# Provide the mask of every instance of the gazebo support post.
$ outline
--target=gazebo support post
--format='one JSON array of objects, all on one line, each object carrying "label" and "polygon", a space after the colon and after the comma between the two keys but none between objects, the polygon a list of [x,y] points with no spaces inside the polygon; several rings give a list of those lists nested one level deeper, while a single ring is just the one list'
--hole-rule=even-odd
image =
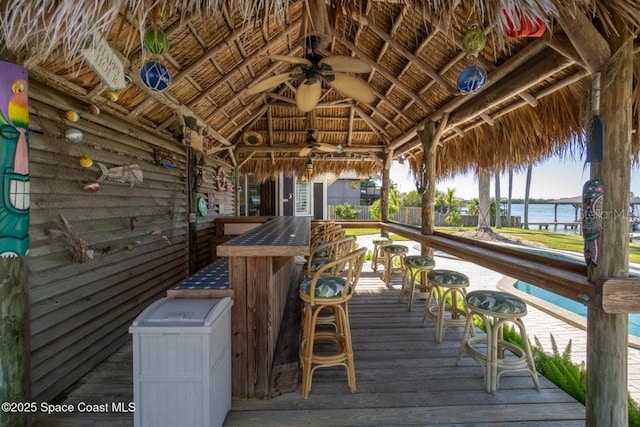
[{"label": "gazebo support post", "polygon": [[[436,127],[434,122],[427,122],[422,132],[418,131],[418,136],[421,140],[423,152],[423,161],[422,166],[426,172],[422,175],[420,170],[418,177],[419,181],[422,177],[425,181],[421,183],[426,188],[421,197],[421,234],[434,234],[435,214],[435,177],[436,171],[435,150],[437,146],[436,135]],[[426,256],[433,257],[433,248],[421,243],[421,255]]]},{"label": "gazebo support post", "polygon": [[[633,39],[623,25],[616,25],[620,36],[612,32],[608,39],[613,55],[602,69],[601,79],[600,110],[605,126],[604,158],[601,163],[591,163],[591,178],[601,178],[604,184],[603,226],[601,258],[597,267],[589,269],[589,280],[597,284],[604,278],[622,278],[628,276],[628,215],[630,191],[632,80]],[[589,304],[587,320],[587,373],[586,426],[628,426],[627,348],[628,340],[628,314],[607,314],[601,308],[602,285],[596,285],[596,299]]]},{"label": "gazebo support post", "polygon": [[488,169],[478,167],[477,172],[478,176],[479,196],[478,223],[477,230],[491,231],[490,220],[490,173]]},{"label": "gazebo support post", "polygon": [[[380,205],[381,209],[381,220],[384,224],[389,222],[389,200],[390,178],[390,167],[393,157],[393,151],[388,151],[390,152],[385,153],[382,175],[381,194],[381,201]],[[384,237],[388,237],[388,232],[382,229],[381,234]]]}]

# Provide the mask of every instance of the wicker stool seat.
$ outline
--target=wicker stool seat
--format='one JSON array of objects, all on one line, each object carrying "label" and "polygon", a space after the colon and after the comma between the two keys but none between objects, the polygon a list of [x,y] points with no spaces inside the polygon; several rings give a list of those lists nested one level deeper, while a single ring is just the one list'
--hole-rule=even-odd
[{"label": "wicker stool seat", "polygon": [[[471,357],[483,366],[485,377],[485,383],[488,392],[495,393],[498,388],[500,375],[505,372],[512,371],[529,371],[536,389],[540,391],[540,387],[525,326],[522,319],[527,313],[526,305],[523,300],[509,293],[487,290],[469,292],[466,297],[468,315],[462,342],[458,355],[457,364],[461,361],[464,353],[468,353]],[[521,336],[524,349],[504,340],[502,332],[505,323],[511,323],[517,328]],[[478,315],[482,320],[486,330],[486,336],[467,337],[474,326],[472,318]]]},{"label": "wicker stool seat", "polygon": [[[366,248],[360,248],[339,259],[335,260],[320,267],[314,275],[305,279],[301,284],[299,294],[304,306],[302,328],[302,338],[299,351],[299,356],[302,373],[302,394],[304,398],[308,398],[311,388],[313,372],[320,367],[339,366],[345,366],[347,373],[347,380],[350,391],[355,393],[356,387],[355,366],[348,314],[348,302],[352,297],[363,266]],[[333,317],[330,330],[317,330],[320,318],[328,314]],[[331,344],[322,349],[316,346],[321,341],[331,341]]]},{"label": "wicker stool seat", "polygon": [[[390,244],[382,246],[381,250],[384,255],[385,259],[385,270],[383,275],[383,279],[387,286],[387,287],[391,287],[391,276],[394,271],[399,272],[404,272],[404,256],[408,253],[409,249],[407,246],[398,244]],[[398,257],[400,264],[401,268],[393,268],[393,260]]]},{"label": "wicker stool seat", "polygon": [[[435,266],[435,262],[431,257],[416,255],[404,256],[404,273],[402,286],[399,297],[399,301],[402,301],[403,296],[407,294],[408,300],[408,310],[411,311],[413,306],[416,287],[417,275],[420,273],[426,273],[432,270]],[[428,300],[429,287],[425,280],[420,286],[420,293],[424,294]]]},{"label": "wicker stool seat", "polygon": [[[436,342],[441,343],[444,337],[445,329],[450,326],[455,326],[464,327],[467,319],[467,312],[464,307],[466,294],[466,289],[469,285],[469,280],[467,276],[461,273],[449,270],[438,269],[427,272],[427,281],[431,289],[427,303],[423,320],[423,326],[430,319],[434,319],[436,324]],[[451,314],[446,317],[446,313]]]},{"label": "wicker stool seat", "polygon": [[385,265],[385,260],[384,255],[381,250],[382,247],[388,244],[392,244],[392,240],[383,237],[381,238],[377,238],[372,241],[374,246],[372,256],[371,265],[372,271],[376,272],[379,264]]}]

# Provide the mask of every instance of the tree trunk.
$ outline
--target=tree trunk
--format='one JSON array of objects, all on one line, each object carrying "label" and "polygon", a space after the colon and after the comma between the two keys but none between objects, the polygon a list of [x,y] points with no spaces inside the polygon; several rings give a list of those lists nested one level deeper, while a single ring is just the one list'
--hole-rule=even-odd
[{"label": "tree trunk", "polygon": [[527,169],[525,189],[524,208],[523,229],[529,229],[528,213],[529,205],[530,190],[532,174],[532,163],[529,163]]},{"label": "tree trunk", "polygon": [[502,228],[502,222],[500,204],[501,197],[500,194],[500,172],[496,172],[495,175],[495,227],[498,229]]},{"label": "tree trunk", "polygon": [[478,224],[477,229],[489,231],[491,229],[490,224],[490,174],[488,170],[478,169],[479,199]]},{"label": "tree trunk", "polygon": [[511,217],[512,207],[512,201],[513,179],[513,169],[510,165],[509,169],[508,188],[508,195],[507,216],[508,226],[511,227],[513,226]]},{"label": "tree trunk", "polygon": [[[381,188],[380,192],[381,196],[380,200],[381,214],[381,220],[384,224],[389,222],[389,199],[390,177],[390,166],[393,156],[393,152],[391,151],[386,154],[383,167]],[[388,232],[382,230],[381,235],[388,238]]]},{"label": "tree trunk", "polygon": [[[628,316],[624,314],[606,314],[600,307],[602,287],[597,285],[603,278],[620,278],[628,276],[629,232],[628,216],[630,192],[631,129],[633,46],[632,36],[624,28],[617,16],[613,16],[619,36],[613,33],[609,36],[609,44],[613,54],[601,72],[600,111],[605,127],[604,156],[602,162],[591,162],[591,177],[603,180],[603,214],[601,238],[601,254],[598,266],[589,268],[589,278],[596,286],[596,298],[589,303],[587,321],[587,381],[586,414],[587,426],[628,426],[627,348],[628,340]],[[594,97],[596,110],[598,94]]]},{"label": "tree trunk", "polygon": [[[434,137],[436,130],[435,122],[428,122],[425,126],[425,128],[421,135],[423,151],[423,167],[426,171],[425,178],[426,189],[422,195],[421,222],[421,230],[422,234],[434,234],[435,214],[435,170],[436,166],[435,162]],[[433,257],[433,248],[421,243],[421,255],[426,256]]]}]

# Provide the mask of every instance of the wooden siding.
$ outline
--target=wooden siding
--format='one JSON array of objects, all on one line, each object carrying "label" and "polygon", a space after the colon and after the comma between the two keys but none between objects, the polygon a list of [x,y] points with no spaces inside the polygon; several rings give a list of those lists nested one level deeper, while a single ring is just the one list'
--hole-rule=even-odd
[{"label": "wooden siding", "polygon": [[[31,396],[45,401],[54,398],[128,340],[128,328],[134,318],[153,301],[188,277],[188,201],[186,147],[153,131],[136,127],[104,112],[91,116],[85,103],[32,81],[30,96],[31,240],[29,265]],[[101,182],[97,194],[83,191],[84,182],[97,180],[101,174],[98,161],[108,168],[138,163],[144,175],[143,183],[134,186],[110,181]],[[62,235],[61,216],[65,218],[77,234],[94,252],[94,257],[82,263],[74,262],[69,251],[69,245]],[[212,231],[216,210],[211,210],[207,216],[198,218],[198,257],[208,260],[208,236]],[[168,150],[173,154],[174,170],[155,165],[152,150],[157,147]],[[85,136],[81,144],[71,144],[64,139],[64,130],[69,127],[80,129]],[[68,123],[63,116],[67,109],[77,110],[81,117],[77,123]],[[78,163],[80,156],[91,156],[94,166],[84,169]],[[203,160],[202,170],[212,169],[212,160]],[[219,191],[219,200],[227,200],[229,196]]]}]

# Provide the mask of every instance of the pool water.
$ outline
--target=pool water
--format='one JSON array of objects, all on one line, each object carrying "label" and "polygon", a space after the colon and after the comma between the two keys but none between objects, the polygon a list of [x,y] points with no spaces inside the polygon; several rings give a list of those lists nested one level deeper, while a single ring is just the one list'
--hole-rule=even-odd
[{"label": "pool water", "polygon": [[[587,317],[587,306],[581,303],[530,284],[522,281],[517,281],[513,286],[520,291],[536,297],[570,311],[583,317]],[[629,334],[640,338],[640,314],[628,314],[628,322]]]}]

